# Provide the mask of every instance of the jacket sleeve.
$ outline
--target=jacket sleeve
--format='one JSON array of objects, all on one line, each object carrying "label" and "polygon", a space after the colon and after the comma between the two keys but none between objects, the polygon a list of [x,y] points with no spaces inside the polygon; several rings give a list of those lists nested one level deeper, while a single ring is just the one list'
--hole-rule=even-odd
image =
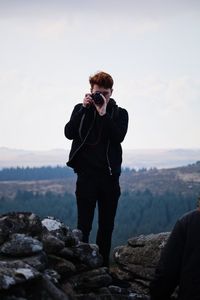
[{"label": "jacket sleeve", "polygon": [[87,108],[83,107],[83,105],[81,104],[77,104],[74,108],[69,121],[65,126],[64,131],[65,137],[71,140],[72,139],[76,138],[78,136],[78,132],[81,119],[84,113],[86,112]]},{"label": "jacket sleeve", "polygon": [[124,139],[127,132],[128,126],[128,113],[125,109],[119,108],[119,114],[117,120],[113,120],[110,116],[110,115],[106,113],[102,118],[103,118],[106,132],[107,132],[109,139],[113,142],[121,143]]},{"label": "jacket sleeve", "polygon": [[150,285],[150,290],[151,300],[168,300],[172,294],[179,283],[181,266],[181,262],[183,254],[184,244],[184,232],[183,227],[180,221],[177,221],[163,250],[157,267],[155,272],[155,276]]}]

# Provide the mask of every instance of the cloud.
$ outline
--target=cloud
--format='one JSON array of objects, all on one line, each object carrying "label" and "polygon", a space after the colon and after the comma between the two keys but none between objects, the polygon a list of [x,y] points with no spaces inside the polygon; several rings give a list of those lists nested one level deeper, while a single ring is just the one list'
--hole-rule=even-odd
[{"label": "cloud", "polygon": [[0,20],[1,29],[0,32],[5,40],[6,38],[5,31],[8,36],[15,34],[24,38],[25,36],[29,41],[32,36],[32,38],[52,41],[56,40],[61,41],[61,40],[76,41],[88,42],[92,43],[93,39],[98,38],[108,42],[112,39],[120,40],[123,36],[123,39],[128,38],[128,39],[153,32],[157,32],[160,28],[160,24],[158,21],[147,18],[148,19],[135,19],[131,17],[124,18],[124,16],[106,15],[102,18],[97,11],[89,15],[85,15],[79,12],[73,13],[66,12],[59,17],[57,16],[45,17],[27,20],[25,19],[16,19],[16,17],[9,19],[4,18]]},{"label": "cloud", "polygon": [[2,16],[14,16],[18,15],[23,17],[27,16],[29,17],[33,15],[48,16],[51,14],[55,15],[60,14],[67,12],[71,13],[76,12],[81,12],[85,15],[98,12],[104,19],[105,15],[110,15],[114,14],[118,16],[123,15],[130,15],[134,18],[139,17],[154,17],[161,18],[167,16],[179,15],[185,13],[196,12],[200,7],[200,2],[197,0],[170,0],[166,1],[160,0],[139,0],[123,0],[125,1],[117,0],[100,0],[95,1],[89,0],[76,0],[72,1],[64,0],[41,0],[30,1],[24,0],[10,0],[6,1],[2,0],[0,2],[0,9]]},{"label": "cloud", "polygon": [[200,146],[198,137],[200,129],[199,121],[200,107],[200,78],[185,76],[181,76],[170,79],[164,79],[154,75],[134,80],[124,81],[118,87],[117,97],[122,100],[121,105],[128,109],[130,120],[128,134],[124,144],[125,148],[142,147],[153,147],[157,148],[168,147],[187,147],[187,148]]},{"label": "cloud", "polygon": [[104,0],[98,1],[85,0],[69,1],[60,0],[56,1],[41,1],[37,0],[33,1],[17,0],[19,1],[10,0],[10,1],[0,1],[1,30],[10,26],[14,32],[27,34],[44,39],[54,40],[63,39],[70,36],[81,38],[81,35],[90,39],[95,35],[108,41],[112,38],[122,35],[129,38],[153,32],[157,32],[164,23],[170,21],[167,19],[180,15],[187,16],[193,14],[199,17],[200,13],[200,1],[174,0],[165,1],[159,0],[128,0],[122,1],[112,0],[108,1]]},{"label": "cloud", "polygon": [[182,111],[187,112],[197,110],[199,109],[199,113],[200,111],[200,105],[199,101],[200,97],[200,80],[198,79],[194,79],[187,76],[183,77],[181,77],[174,80],[171,80],[168,82],[166,91],[164,95],[164,102],[166,106],[167,110],[166,108],[165,114],[169,114],[172,112],[178,112]]},{"label": "cloud", "polygon": [[[125,78],[116,84],[116,99],[119,105],[126,108],[129,112],[130,119],[129,130],[126,140],[124,144],[125,148],[142,147],[166,147],[182,145],[195,145],[197,136],[196,135],[199,130],[199,120],[200,105],[199,101],[200,95],[200,79],[184,76],[168,80],[153,75],[135,80]],[[31,74],[19,72],[15,70],[8,72],[0,72],[0,93],[1,105],[0,118],[1,122],[0,131],[2,138],[1,145],[12,147],[31,149],[45,149],[57,147],[70,147],[70,142],[66,141],[63,134],[63,129],[64,125],[69,118],[73,107],[76,104],[74,94],[77,88],[79,95],[81,95],[81,86],[70,86],[69,82],[65,88],[64,82],[56,81],[55,83],[48,79],[35,77]]]},{"label": "cloud", "polygon": [[[177,117],[186,126],[189,121],[191,132],[199,129],[199,122],[195,121],[200,109],[200,88],[198,63],[199,46],[198,41],[200,1],[160,1],[156,0],[136,1],[88,1],[60,1],[23,1],[0,1],[0,36],[1,46],[0,99],[1,107],[0,114],[2,143],[6,146],[19,145],[31,148],[42,148],[64,145],[63,125],[69,117],[76,100],[78,103],[88,86],[88,75],[100,69],[106,70],[112,74],[115,80],[114,95],[119,105],[128,109],[130,116],[130,140],[124,143],[132,145],[132,135],[138,134],[138,145],[147,144],[144,137],[149,136],[152,131],[161,132],[160,127],[165,127],[165,132],[172,132],[176,127]],[[171,140],[167,139],[166,144],[170,145]]]},{"label": "cloud", "polygon": [[[198,113],[196,112],[200,112],[200,78],[185,76],[177,77],[173,79],[162,79],[156,76],[148,76],[138,79],[131,79],[125,82],[119,83],[118,89],[120,90],[119,97],[124,97],[129,100],[129,104],[133,103],[139,107],[139,106],[143,108],[145,107],[149,110],[153,110],[156,111],[163,116],[167,117],[171,114],[182,113],[186,113],[188,111]],[[126,89],[125,86],[131,87],[131,93],[130,89]]]}]

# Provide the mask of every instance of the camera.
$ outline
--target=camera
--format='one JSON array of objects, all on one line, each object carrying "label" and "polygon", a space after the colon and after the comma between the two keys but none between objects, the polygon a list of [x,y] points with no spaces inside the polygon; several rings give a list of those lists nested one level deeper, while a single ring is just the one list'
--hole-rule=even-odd
[{"label": "camera", "polygon": [[91,95],[91,96],[96,105],[101,106],[104,104],[104,100],[103,97],[102,97],[100,92],[96,92],[92,94]]}]

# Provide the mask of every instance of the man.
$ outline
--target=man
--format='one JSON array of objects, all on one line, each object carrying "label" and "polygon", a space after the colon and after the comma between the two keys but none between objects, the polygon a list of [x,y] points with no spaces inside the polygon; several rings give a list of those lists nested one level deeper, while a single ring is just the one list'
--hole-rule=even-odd
[{"label": "man", "polygon": [[178,220],[173,229],[165,247],[162,252],[158,266],[156,270],[155,277],[150,286],[151,300],[168,300],[177,286],[179,286],[178,295],[179,300],[200,300],[200,208],[197,209],[188,213]]},{"label": "man", "polygon": [[83,102],[76,105],[72,113],[70,120],[65,127],[65,136],[69,139],[73,140],[68,162],[67,165],[73,168],[77,174],[76,193],[78,217],[78,228],[83,232],[83,242],[89,242],[89,237],[92,225],[96,203],[98,204],[98,230],[96,240],[100,252],[103,257],[103,265],[109,267],[109,255],[111,246],[112,232],[114,228],[114,221],[116,213],[118,201],[120,194],[119,178],[121,170],[122,154],[121,142],[123,141],[127,131],[128,123],[128,114],[126,110],[117,106],[116,102],[111,97],[113,90],[113,80],[111,76],[103,71],[98,73],[88,79],[91,86],[90,92],[85,95]]}]

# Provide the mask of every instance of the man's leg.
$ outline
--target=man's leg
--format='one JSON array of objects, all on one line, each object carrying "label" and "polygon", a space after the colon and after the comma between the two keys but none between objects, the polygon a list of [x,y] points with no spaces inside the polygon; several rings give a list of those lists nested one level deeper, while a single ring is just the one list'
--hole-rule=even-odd
[{"label": "man's leg", "polygon": [[91,177],[85,175],[85,176],[81,174],[82,175],[78,175],[76,186],[76,190],[77,210],[77,228],[81,230],[83,234],[83,242],[89,243],[89,235],[92,228],[92,226],[94,215],[96,204],[96,196],[95,183],[93,182],[92,181]]},{"label": "man's leg", "polygon": [[118,201],[120,194],[119,179],[108,176],[110,177],[105,177],[101,183],[101,192],[99,193],[98,204],[98,211],[99,215],[98,224],[98,229],[96,242],[99,247],[99,251],[103,257],[104,265],[105,266],[109,267],[109,258],[111,246],[112,237],[112,233],[114,228],[114,222],[117,209]]}]

